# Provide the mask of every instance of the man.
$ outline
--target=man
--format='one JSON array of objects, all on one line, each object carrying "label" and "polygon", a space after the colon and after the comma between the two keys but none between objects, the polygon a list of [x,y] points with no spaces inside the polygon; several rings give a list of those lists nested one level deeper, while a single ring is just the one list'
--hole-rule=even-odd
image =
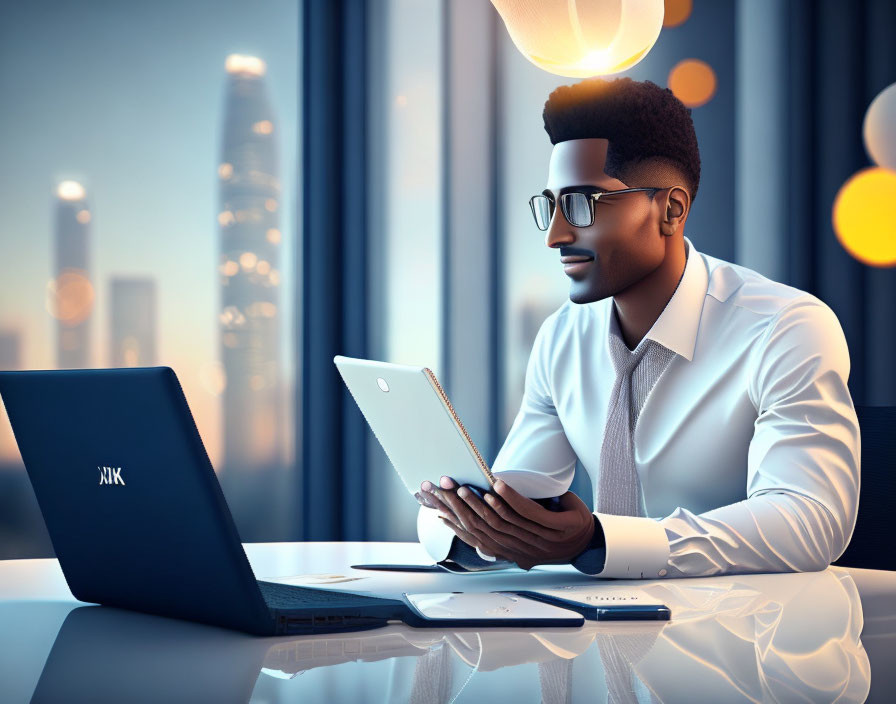
[{"label": "man", "polygon": [[[650,578],[824,569],[843,552],[852,534],[858,504],[860,441],[858,423],[847,385],[850,363],[844,335],[835,314],[816,297],[741,267],[698,252],[683,231],[698,188],[701,163],[689,110],[667,89],[626,78],[610,81],[591,79],[555,89],[544,106],[544,124],[553,145],[546,189],[529,202],[537,226],[546,231],[546,246],[558,251],[570,284],[570,299],[544,321],[536,337],[527,369],[523,403],[492,469],[501,480],[483,498],[447,477],[421,485],[418,534],[432,556],[476,569],[496,560],[528,568],[541,563],[571,563],[583,572],[603,577]],[[595,487],[595,514],[568,489],[579,459]],[[559,511],[527,497],[559,496]]]}]

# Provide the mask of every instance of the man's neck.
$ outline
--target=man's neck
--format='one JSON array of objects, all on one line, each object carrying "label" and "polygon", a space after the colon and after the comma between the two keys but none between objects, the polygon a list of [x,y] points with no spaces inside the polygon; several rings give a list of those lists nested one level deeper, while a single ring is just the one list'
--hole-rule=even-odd
[{"label": "man's neck", "polygon": [[623,339],[630,350],[634,350],[659,317],[677,288],[683,275],[686,261],[686,245],[682,237],[678,242],[669,242],[666,256],[662,264],[653,272],[633,286],[613,297],[614,305]]}]

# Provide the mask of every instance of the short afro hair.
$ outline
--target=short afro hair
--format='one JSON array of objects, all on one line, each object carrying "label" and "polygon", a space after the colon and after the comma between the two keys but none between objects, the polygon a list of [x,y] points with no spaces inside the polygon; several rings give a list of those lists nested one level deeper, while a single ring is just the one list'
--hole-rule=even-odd
[{"label": "short afro hair", "polygon": [[627,170],[645,160],[660,159],[669,162],[680,171],[686,182],[692,201],[696,196],[700,175],[700,155],[690,110],[668,88],[664,89],[650,81],[639,82],[626,77],[613,80],[591,78],[572,85],[558,87],[550,94],[543,111],[544,126],[552,144],[576,139],[605,138],[610,142],[607,158],[607,173],[624,181]]}]

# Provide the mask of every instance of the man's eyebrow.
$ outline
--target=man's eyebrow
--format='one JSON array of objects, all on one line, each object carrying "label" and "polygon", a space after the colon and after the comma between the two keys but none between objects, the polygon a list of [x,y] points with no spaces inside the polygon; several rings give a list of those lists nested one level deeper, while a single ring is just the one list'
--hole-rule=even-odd
[{"label": "man's eyebrow", "polygon": [[[606,192],[612,189],[600,187],[593,184],[583,184],[581,185],[568,186],[560,189],[560,196],[565,193],[574,191],[597,192]],[[542,192],[543,195],[553,198],[553,192],[549,189],[544,189]]]}]

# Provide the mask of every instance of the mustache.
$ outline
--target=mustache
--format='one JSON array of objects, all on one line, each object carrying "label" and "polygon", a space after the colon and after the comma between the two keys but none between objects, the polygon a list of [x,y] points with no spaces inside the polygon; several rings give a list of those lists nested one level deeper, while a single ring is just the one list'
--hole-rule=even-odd
[{"label": "mustache", "polygon": [[587,249],[572,247],[560,247],[560,257],[571,256],[585,256],[593,258],[596,258],[595,253]]}]

